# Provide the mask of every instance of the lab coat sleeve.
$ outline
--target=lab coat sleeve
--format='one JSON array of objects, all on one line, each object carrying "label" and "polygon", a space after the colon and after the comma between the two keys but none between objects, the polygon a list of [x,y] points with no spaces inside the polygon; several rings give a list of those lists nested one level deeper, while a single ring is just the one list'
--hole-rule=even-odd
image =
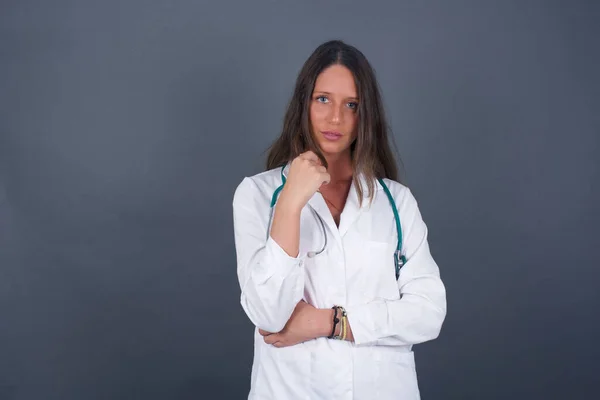
[{"label": "lab coat sleeve", "polygon": [[346,307],[349,322],[356,345],[377,345],[400,346],[412,345],[432,340],[438,337],[446,314],[446,289],[440,277],[439,268],[431,254],[427,238],[428,230],[422,218],[416,201],[409,189],[405,187],[403,201],[395,204],[401,204],[403,209],[399,210],[403,232],[403,247],[407,261],[400,271],[398,282],[400,300],[375,300],[369,303]]},{"label": "lab coat sleeve", "polygon": [[235,192],[233,202],[233,216],[238,278],[241,290],[241,305],[247,315],[255,326],[269,332],[278,332],[282,330],[298,302],[303,298],[304,284],[304,254],[299,254],[297,258],[289,256],[272,237],[266,238],[270,209],[270,199],[261,194],[255,182],[250,178],[244,178]]}]

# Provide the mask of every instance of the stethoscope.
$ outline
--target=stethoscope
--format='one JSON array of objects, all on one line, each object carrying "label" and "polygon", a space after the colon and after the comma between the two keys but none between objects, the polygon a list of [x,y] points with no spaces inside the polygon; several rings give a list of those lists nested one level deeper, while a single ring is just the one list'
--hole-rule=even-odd
[{"label": "stethoscope", "polygon": [[[402,233],[399,214],[393,198],[387,186],[381,178],[378,178],[378,181],[381,185],[388,198],[394,215],[398,238],[397,247],[394,253],[394,257],[396,280],[399,278],[400,268],[407,262],[406,257],[401,253],[402,243]],[[267,228],[267,240],[269,236],[272,220],[274,212],[274,208],[278,197],[286,182],[284,174],[285,164],[281,170],[281,175],[282,183],[274,192],[271,200],[269,220]],[[324,221],[316,212],[312,207],[309,207],[313,214],[319,222],[324,240],[321,248],[317,251],[312,251],[307,253],[307,257],[313,257],[323,252],[327,245],[327,235]]]}]

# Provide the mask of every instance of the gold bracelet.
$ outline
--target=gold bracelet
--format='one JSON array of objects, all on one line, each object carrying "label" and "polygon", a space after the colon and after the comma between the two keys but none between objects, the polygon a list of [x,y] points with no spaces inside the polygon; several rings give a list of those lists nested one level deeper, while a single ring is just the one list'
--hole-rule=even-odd
[{"label": "gold bracelet", "polygon": [[339,319],[340,325],[340,333],[337,335],[333,335],[333,339],[339,340],[343,340],[343,337],[346,335],[344,325],[344,320],[346,317],[346,312],[344,308],[340,306],[335,306],[335,308],[340,310],[341,311],[341,315]]},{"label": "gold bracelet", "polygon": [[347,334],[347,324],[348,324],[347,320],[347,316],[344,314],[342,321],[343,321],[342,326],[343,329],[342,340],[346,340]]}]

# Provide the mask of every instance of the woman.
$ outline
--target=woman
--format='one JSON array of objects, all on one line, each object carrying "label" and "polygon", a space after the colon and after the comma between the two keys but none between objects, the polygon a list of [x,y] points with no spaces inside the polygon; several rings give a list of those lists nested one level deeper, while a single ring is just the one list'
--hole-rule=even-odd
[{"label": "woman", "polygon": [[[256,328],[250,399],[420,399],[412,345],[437,338],[446,314],[446,295],[437,264],[431,256],[427,240],[427,230],[411,191],[398,181],[395,161],[389,146],[383,107],[374,73],[364,55],[355,48],[340,41],[330,41],[319,46],[305,63],[298,77],[293,95],[285,116],[282,134],[270,148],[266,171],[243,180],[236,189],[233,202],[235,240],[242,307]],[[399,227],[394,212],[397,208]]]}]

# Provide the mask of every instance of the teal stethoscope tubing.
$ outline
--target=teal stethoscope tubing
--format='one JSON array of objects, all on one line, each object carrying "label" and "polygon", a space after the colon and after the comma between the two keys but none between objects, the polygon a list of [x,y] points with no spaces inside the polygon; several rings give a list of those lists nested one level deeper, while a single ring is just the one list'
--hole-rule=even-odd
[{"label": "teal stethoscope tubing", "polygon": [[[399,273],[401,268],[406,262],[406,257],[401,253],[402,243],[402,233],[399,214],[396,205],[388,187],[380,177],[378,181],[383,188],[390,203],[394,216],[398,239],[396,251],[394,253],[394,257],[396,280],[399,278]],[[267,238],[268,240],[275,205],[278,197],[286,182],[286,179],[283,173],[285,166],[284,166],[281,171],[282,184],[274,191],[270,205],[270,214],[267,229]],[[322,248],[318,251],[314,252],[309,252],[307,256],[312,257],[321,253],[325,250],[327,243],[327,236],[324,222],[320,216],[311,208],[311,210],[318,220],[320,224],[324,241]]]}]

